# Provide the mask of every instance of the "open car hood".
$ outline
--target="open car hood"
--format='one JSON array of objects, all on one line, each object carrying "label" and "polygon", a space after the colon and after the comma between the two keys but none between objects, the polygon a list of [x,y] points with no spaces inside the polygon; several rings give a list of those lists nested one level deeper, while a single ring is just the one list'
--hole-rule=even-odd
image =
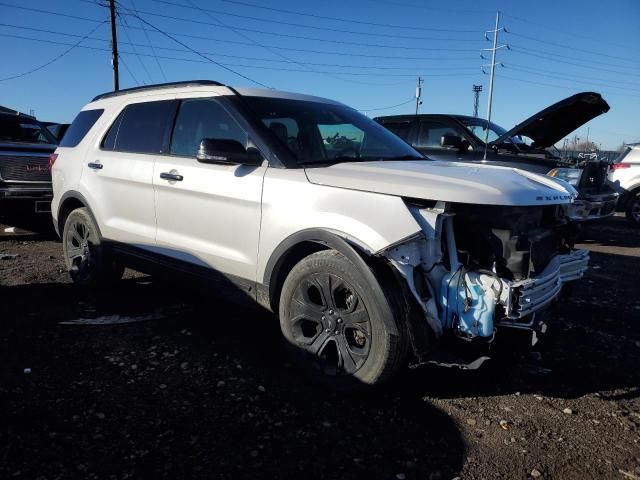
[{"label": "open car hood", "polygon": [[593,92],[582,92],[569,97],[556,103],[533,115],[504,134],[489,144],[498,145],[512,137],[520,135],[528,137],[535,142],[534,147],[546,148],[551,146],[592,119],[609,111],[610,107],[600,94]]},{"label": "open car hood", "polygon": [[310,168],[305,169],[308,180],[314,184],[420,199],[473,204],[519,206],[562,204],[570,203],[578,193],[569,184],[545,175],[540,175],[518,169],[480,164],[470,164],[445,161],[389,161],[340,163],[328,167]]}]

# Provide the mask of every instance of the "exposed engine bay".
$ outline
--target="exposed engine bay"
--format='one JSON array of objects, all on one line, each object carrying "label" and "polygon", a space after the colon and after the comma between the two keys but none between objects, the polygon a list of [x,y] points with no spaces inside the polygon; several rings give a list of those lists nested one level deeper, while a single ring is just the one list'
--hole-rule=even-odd
[{"label": "exposed engine bay", "polygon": [[408,286],[419,305],[429,326],[436,337],[451,336],[466,342],[492,344],[500,327],[531,330],[534,340],[537,326],[536,313],[548,306],[560,294],[563,284],[581,277],[587,268],[589,257],[587,251],[573,249],[574,225],[567,220],[567,205],[529,206],[498,206],[449,203],[429,203],[407,200],[407,206],[422,229],[422,233],[381,252],[406,280]]}]

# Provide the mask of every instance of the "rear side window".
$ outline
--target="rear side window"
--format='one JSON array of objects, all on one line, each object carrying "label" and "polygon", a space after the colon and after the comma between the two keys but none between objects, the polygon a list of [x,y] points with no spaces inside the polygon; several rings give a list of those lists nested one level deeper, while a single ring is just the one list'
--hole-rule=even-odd
[{"label": "rear side window", "polygon": [[104,111],[103,109],[95,109],[91,110],[86,110],[82,111],[76,116],[71,125],[66,132],[59,145],[61,147],[76,147],[84,138],[89,131],[100,117]]},{"label": "rear side window", "polygon": [[388,122],[390,123],[384,122],[386,123],[382,123],[383,126],[398,136],[406,141],[409,141],[409,136],[411,125],[409,122]]},{"label": "rear side window", "polygon": [[161,153],[166,126],[175,104],[173,100],[129,104],[112,125],[103,142],[102,148],[110,150],[137,153]]}]

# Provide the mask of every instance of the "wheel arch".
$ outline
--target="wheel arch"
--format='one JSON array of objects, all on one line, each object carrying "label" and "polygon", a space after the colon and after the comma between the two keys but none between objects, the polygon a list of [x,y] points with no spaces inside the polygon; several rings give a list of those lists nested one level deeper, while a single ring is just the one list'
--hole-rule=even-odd
[{"label": "wheel arch", "polygon": [[339,252],[355,265],[366,280],[374,289],[378,290],[379,298],[386,300],[386,308],[392,309],[382,289],[380,279],[374,275],[374,264],[379,263],[373,255],[367,251],[365,246],[352,239],[344,237],[335,232],[325,229],[306,229],[289,236],[278,245],[271,255],[267,263],[258,296],[260,303],[277,313],[279,306],[279,299],[285,279],[294,266],[305,257],[318,251],[332,249]]},{"label": "wheel arch", "polygon": [[54,225],[59,236],[61,237],[63,233],[65,223],[68,216],[72,211],[78,208],[87,208],[90,214],[93,218],[100,234],[99,225],[87,200],[82,194],[76,191],[67,191],[61,198],[57,213],[57,221]]}]

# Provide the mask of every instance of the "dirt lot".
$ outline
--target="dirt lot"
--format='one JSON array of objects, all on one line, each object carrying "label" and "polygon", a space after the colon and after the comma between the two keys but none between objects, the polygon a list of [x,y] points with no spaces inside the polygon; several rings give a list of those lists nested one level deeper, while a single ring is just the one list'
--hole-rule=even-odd
[{"label": "dirt lot", "polygon": [[532,354],[507,362],[494,362],[476,373],[429,367],[409,371],[386,389],[366,396],[344,396],[326,392],[307,383],[288,362],[275,320],[263,314],[239,309],[217,298],[205,299],[175,286],[130,273],[119,289],[94,302],[79,297],[63,267],[60,244],[52,239],[7,233],[0,237],[0,251],[20,255],[0,263],[0,478],[52,479],[87,478],[370,478],[374,479],[531,478],[640,478],[640,232],[629,229],[623,217],[584,230],[582,242],[592,253],[592,268],[573,293],[550,317],[550,330]]}]

